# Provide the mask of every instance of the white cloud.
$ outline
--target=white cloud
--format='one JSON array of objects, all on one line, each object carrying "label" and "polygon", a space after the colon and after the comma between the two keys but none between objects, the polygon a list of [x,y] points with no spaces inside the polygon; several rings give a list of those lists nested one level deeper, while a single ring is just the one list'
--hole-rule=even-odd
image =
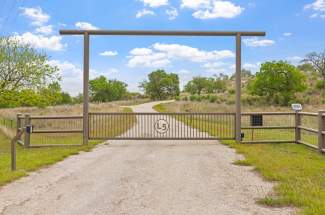
[{"label": "white cloud", "polygon": [[260,69],[261,63],[262,62],[258,62],[256,63],[245,63],[243,66],[243,68],[251,71],[255,72]]},{"label": "white cloud", "polygon": [[167,8],[166,13],[168,16],[169,20],[173,20],[176,19],[177,15],[178,17],[178,12],[176,8],[170,8],[172,9],[168,9]]},{"label": "white cloud", "polygon": [[50,16],[48,14],[44,13],[40,7],[30,8],[22,7],[20,8],[22,11],[22,15],[23,15],[32,21],[32,23],[30,24],[37,26],[41,26],[48,22],[48,21],[50,18]]},{"label": "white cloud", "polygon": [[[75,96],[76,95],[82,92],[83,76],[83,70],[81,66],[77,64],[72,63],[68,61],[50,60],[49,65],[58,67],[59,71],[59,72],[62,77],[61,83],[63,91],[69,92],[71,94]],[[92,69],[90,69],[90,78],[93,79],[102,75],[107,76],[105,77],[115,74],[119,73],[118,69],[114,68],[110,68],[104,71],[99,71]]]},{"label": "white cloud", "polygon": [[58,51],[63,50],[66,45],[61,43],[62,37],[60,36],[49,36],[49,37],[42,35],[34,34],[30,32],[27,32],[20,35],[16,35],[11,38],[15,39],[24,44],[28,44],[35,48],[51,50],[52,51]]},{"label": "white cloud", "polygon": [[325,0],[314,0],[316,1],[310,4],[305,5],[304,7],[305,9],[309,9],[320,12],[325,12]]},{"label": "white cloud", "polygon": [[68,92],[73,95],[77,95],[78,93],[82,92],[83,74],[81,67],[68,61],[50,60],[49,63],[52,66],[57,66],[62,77],[61,83],[62,87],[62,90]]},{"label": "white cloud", "polygon": [[230,65],[229,64],[222,62],[208,62],[203,65],[203,68],[205,68],[207,72],[218,73],[223,73],[229,71],[225,68]]},{"label": "white cloud", "polygon": [[288,57],[287,60],[291,61],[295,61],[295,62],[299,61],[299,62],[305,58],[298,56],[290,56],[292,57]]},{"label": "white cloud", "polygon": [[111,57],[109,56],[114,56],[118,55],[118,52],[116,51],[105,51],[99,54],[101,56],[106,56]]},{"label": "white cloud", "polygon": [[80,29],[85,30],[95,30],[99,29],[99,28],[95,26],[90,23],[86,22],[78,22],[74,24],[76,25],[75,26]]},{"label": "white cloud", "polygon": [[131,67],[161,67],[168,66],[171,62],[171,60],[177,59],[191,61],[189,62],[204,63],[211,61],[214,61],[222,59],[234,57],[234,53],[229,50],[225,50],[217,51],[218,50],[208,51],[201,50],[192,47],[178,44],[169,44],[155,43],[149,48],[136,48],[130,51],[128,66]]},{"label": "white cloud", "polygon": [[190,74],[191,72],[191,71],[184,69],[179,70],[177,73],[180,74]]},{"label": "white cloud", "polygon": [[152,8],[156,7],[159,7],[168,5],[168,0],[138,0],[142,2],[143,2],[145,6],[154,7]]},{"label": "white cloud", "polygon": [[162,53],[153,53],[147,54],[144,52],[138,52],[137,50],[133,50],[129,53],[131,54],[129,57],[130,59],[128,63],[128,66],[132,68],[137,67],[144,67],[159,68],[164,67],[170,64],[170,60],[167,58],[166,54]]},{"label": "white cloud", "polygon": [[151,10],[143,9],[139,11],[138,11],[136,15],[136,18],[140,18],[144,16],[151,15],[155,15],[155,13]]},{"label": "white cloud", "polygon": [[197,1],[189,0],[182,0],[182,2],[181,7],[184,8],[196,9],[208,7],[210,4],[211,0],[195,0]]},{"label": "white cloud", "polygon": [[215,50],[213,51],[209,51],[199,50],[199,49],[184,45],[176,44],[168,44],[156,43],[152,45],[154,49],[161,52],[166,53],[169,58],[180,58],[192,61],[193,62],[205,62],[211,60],[217,60],[225,58],[229,58],[234,57],[234,53],[228,50],[223,50],[219,51]]},{"label": "white cloud", "polygon": [[282,36],[289,37],[293,35],[291,32],[286,32],[282,34],[284,35]]},{"label": "white cloud", "polygon": [[233,18],[241,14],[244,10],[244,8],[233,3],[229,1],[215,0],[199,0],[195,1],[187,0],[182,0],[181,8],[187,8],[192,9],[194,10],[193,17],[200,19],[205,19],[224,18]]},{"label": "white cloud", "polygon": [[325,18],[325,0],[315,0],[314,2],[310,4],[306,4],[304,7],[305,10],[312,10],[314,13],[309,17],[311,18],[315,18],[319,17],[321,18]]},{"label": "white cloud", "polygon": [[248,38],[243,40],[244,44],[249,47],[262,47],[271,46],[275,44],[275,41],[267,39],[259,39],[256,37],[252,37],[254,38]]},{"label": "white cloud", "polygon": [[41,26],[35,29],[37,30],[34,30],[38,33],[39,33],[43,34],[48,35],[53,33],[53,26],[51,25],[47,25],[45,26]]}]

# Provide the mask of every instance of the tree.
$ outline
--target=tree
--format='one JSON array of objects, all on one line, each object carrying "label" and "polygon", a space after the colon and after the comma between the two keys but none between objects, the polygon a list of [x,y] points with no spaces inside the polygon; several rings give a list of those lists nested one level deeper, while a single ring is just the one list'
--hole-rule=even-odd
[{"label": "tree", "polygon": [[283,105],[287,105],[295,99],[295,92],[303,92],[306,88],[305,82],[306,76],[294,66],[287,63],[283,61],[273,61],[264,63],[261,67],[260,72],[256,73],[256,77],[250,83],[248,87],[250,94],[255,95],[266,97],[268,102]]},{"label": "tree", "polygon": [[18,91],[24,89],[39,89],[45,86],[50,82],[56,82],[60,78],[58,72],[58,68],[53,66],[49,65],[48,61],[49,59],[47,55],[43,53],[38,53],[32,48],[28,45],[24,45],[15,40],[11,38],[0,38],[0,95],[6,91]]},{"label": "tree", "polygon": [[73,100],[70,94],[66,92],[61,92],[61,98],[62,96],[61,104],[72,104],[73,102]]},{"label": "tree", "polygon": [[200,95],[203,93],[211,93],[224,92],[226,89],[226,83],[228,79],[228,76],[222,76],[216,76],[213,78],[199,77],[201,76],[195,77],[185,85],[185,90],[193,95],[196,94]]},{"label": "tree", "polygon": [[320,53],[314,52],[307,54],[305,58],[302,62],[305,63],[311,64],[313,66],[314,70],[318,72],[320,74],[324,81],[325,81],[325,49],[324,51]]},{"label": "tree", "polygon": [[314,72],[315,70],[313,66],[314,65],[312,65],[309,63],[304,63],[302,64],[297,66],[297,70],[298,69],[303,72],[306,73]]},{"label": "tree", "polygon": [[179,78],[177,74],[171,73],[167,73],[163,70],[158,70],[151,72],[148,76],[148,81],[144,81],[140,83],[140,87],[144,90],[146,95],[148,95],[151,99],[158,100],[162,100],[170,98],[174,98],[179,95],[180,91],[179,86]]},{"label": "tree", "polygon": [[127,84],[117,80],[109,80],[105,77],[104,76],[100,76],[100,77],[94,79],[89,82],[90,87],[91,101],[104,102],[120,100],[126,97],[127,95]]},{"label": "tree", "polygon": [[[202,91],[208,87],[209,83],[208,79],[206,77],[202,77],[198,76],[199,77],[195,77],[185,85],[185,91],[186,91],[192,94],[196,94],[201,95]],[[209,86],[211,87],[211,85]],[[209,89],[211,90],[211,88]]]}]

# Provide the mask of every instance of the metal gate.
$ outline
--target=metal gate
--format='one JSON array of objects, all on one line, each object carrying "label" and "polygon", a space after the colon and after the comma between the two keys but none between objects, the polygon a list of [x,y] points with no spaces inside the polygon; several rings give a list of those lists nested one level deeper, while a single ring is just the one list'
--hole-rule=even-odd
[{"label": "metal gate", "polygon": [[235,139],[235,113],[89,113],[89,139],[125,140],[129,139],[138,140],[219,140]]}]

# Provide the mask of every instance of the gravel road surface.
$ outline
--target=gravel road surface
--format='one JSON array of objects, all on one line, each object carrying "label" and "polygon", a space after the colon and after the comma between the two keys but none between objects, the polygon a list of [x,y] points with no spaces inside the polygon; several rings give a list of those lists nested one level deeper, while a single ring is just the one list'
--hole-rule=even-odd
[{"label": "gravel road surface", "polygon": [[[291,208],[273,208],[257,205],[256,200],[270,193],[274,184],[262,180],[260,176],[249,167],[236,166],[231,163],[243,157],[233,150],[214,141],[151,141],[109,141],[109,143],[99,145],[94,150],[70,157],[61,162],[33,173],[28,176],[0,188],[0,214],[58,214],[81,215],[85,214],[130,215],[149,215],[153,214],[162,215],[181,215],[186,214],[201,215],[264,215],[273,214],[278,215],[291,214],[295,211]],[[153,112],[152,106],[157,103],[147,103],[132,107],[135,112]]]}]

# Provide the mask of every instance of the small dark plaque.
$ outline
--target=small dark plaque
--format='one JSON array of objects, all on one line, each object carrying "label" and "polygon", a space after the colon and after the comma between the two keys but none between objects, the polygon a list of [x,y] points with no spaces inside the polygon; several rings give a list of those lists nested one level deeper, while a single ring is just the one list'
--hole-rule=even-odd
[{"label": "small dark plaque", "polygon": [[257,114],[255,115],[251,115],[250,122],[251,122],[251,126],[263,126],[263,115]]},{"label": "small dark plaque", "polygon": [[31,125],[27,125],[26,128],[26,133],[31,134],[33,131],[33,126]]}]

